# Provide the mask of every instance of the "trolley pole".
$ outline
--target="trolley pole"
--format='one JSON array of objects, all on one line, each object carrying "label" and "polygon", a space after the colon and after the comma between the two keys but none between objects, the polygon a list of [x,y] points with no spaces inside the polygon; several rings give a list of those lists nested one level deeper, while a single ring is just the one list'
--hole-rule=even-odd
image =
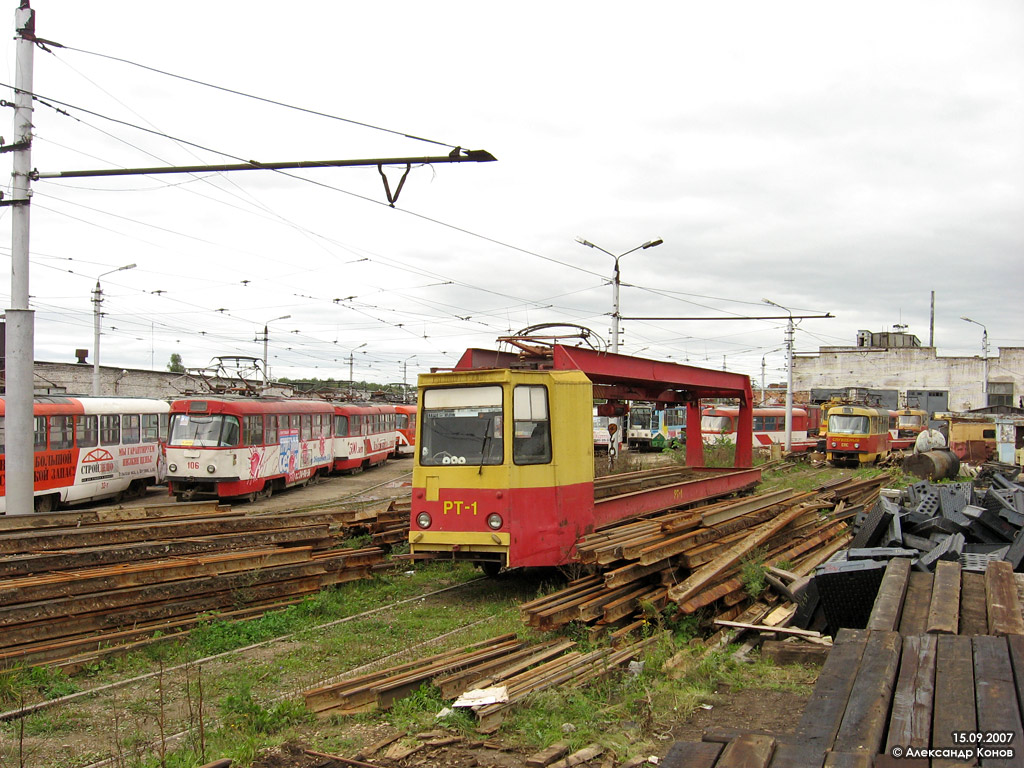
[{"label": "trolley pole", "polygon": [[8,203],[12,208],[11,308],[6,310],[6,451],[6,514],[31,514],[33,510],[34,482],[33,419],[34,369],[34,312],[29,309],[29,256],[32,113],[35,16],[28,0],[21,0],[16,16],[16,59],[12,196]]}]

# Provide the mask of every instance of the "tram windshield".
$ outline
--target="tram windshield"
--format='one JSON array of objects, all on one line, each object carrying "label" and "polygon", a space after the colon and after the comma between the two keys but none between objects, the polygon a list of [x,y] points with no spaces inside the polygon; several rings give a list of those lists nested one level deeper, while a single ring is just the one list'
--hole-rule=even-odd
[{"label": "tram windshield", "polygon": [[240,428],[238,418],[232,415],[216,414],[172,414],[170,436],[168,445],[172,447],[227,447],[239,445]]},{"label": "tram windshield", "polygon": [[911,427],[922,426],[924,423],[924,418],[922,415],[912,414],[900,414],[898,417],[898,427]]},{"label": "tram windshield", "polygon": [[629,427],[636,429],[653,429],[657,427],[654,419],[655,411],[649,407],[643,407],[633,406],[630,411],[629,422]]},{"label": "tram windshield", "polygon": [[828,434],[867,434],[869,426],[869,417],[862,415],[850,415],[830,414],[828,421]]},{"label": "tram windshield", "polygon": [[701,428],[702,432],[717,433],[729,433],[734,431],[733,421],[731,417],[727,416],[710,416],[706,415],[701,417]]},{"label": "tram windshield", "polygon": [[420,463],[424,466],[453,465],[497,465],[502,463],[504,453],[502,388],[497,386],[428,389],[424,392],[422,401]]}]

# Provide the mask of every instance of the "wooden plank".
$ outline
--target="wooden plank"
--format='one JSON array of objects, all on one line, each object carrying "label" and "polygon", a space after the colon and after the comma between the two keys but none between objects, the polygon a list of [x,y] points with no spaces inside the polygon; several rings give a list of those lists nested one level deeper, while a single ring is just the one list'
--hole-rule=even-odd
[{"label": "wooden plank", "polygon": [[959,616],[961,581],[961,570],[959,562],[939,560],[935,565],[932,595],[926,625],[926,633],[957,634],[959,627]]},{"label": "wooden plank", "polygon": [[825,757],[825,750],[821,747],[788,741],[789,737],[780,737],[769,768],[822,768]]},{"label": "wooden plank", "polygon": [[982,732],[1013,732],[1016,736],[1013,743],[1016,753],[1014,760],[984,760],[983,765],[1007,765],[1024,766],[1024,747],[1021,743],[1022,723],[1020,707],[1012,705],[1017,699],[1017,693],[1007,640],[1003,637],[980,636],[972,638],[974,663],[977,721],[977,731]]},{"label": "wooden plank", "polygon": [[988,618],[989,634],[999,636],[1015,634],[1024,634],[1024,618],[1021,611],[1021,604],[1017,594],[1016,584],[1011,564],[1005,561],[991,561],[985,570],[985,580],[986,602]]},{"label": "wooden plank", "polygon": [[690,742],[678,741],[673,744],[666,755],[659,763],[660,768],[714,768],[717,759],[723,748],[722,744],[704,741],[700,742]]},{"label": "wooden plank", "polygon": [[568,754],[569,748],[568,742],[560,741],[551,745],[545,749],[529,757],[525,762],[526,768],[545,768],[551,763],[563,757]]},{"label": "wooden plank", "polygon": [[926,629],[928,612],[930,605],[933,580],[932,574],[918,571],[911,571],[907,592],[904,602],[903,613],[900,620],[899,631],[904,636],[924,634]]},{"label": "wooden plank", "polygon": [[961,571],[960,621],[959,634],[968,636],[988,634],[988,622],[985,592],[985,579],[984,574],[974,572]]},{"label": "wooden plank", "polygon": [[824,768],[872,768],[873,760],[873,755],[863,752],[830,752],[826,754]]},{"label": "wooden plank", "polygon": [[890,702],[900,656],[901,636],[897,632],[869,631],[862,662],[858,671],[833,748],[837,752],[863,752],[873,755],[880,751],[885,733]]},{"label": "wooden plank", "polygon": [[861,664],[868,638],[868,630],[843,628],[837,634],[835,644],[827,659],[795,730],[796,741],[816,750],[820,749],[824,760],[824,752],[831,748],[841,724],[856,677],[857,671]]},{"label": "wooden plank", "polygon": [[896,631],[899,625],[910,576],[911,562],[909,558],[892,558],[888,563],[866,626],[867,630]]},{"label": "wooden plank", "polygon": [[770,736],[757,734],[742,734],[725,746],[714,768],[767,768],[775,749],[776,743],[775,738]]},{"label": "wooden plank", "polygon": [[716,619],[713,623],[717,625],[743,629],[755,630],[765,632],[772,632],[805,638],[821,638],[822,636],[820,632],[789,627],[777,627],[760,624],[744,623],[735,621],[721,620]]},{"label": "wooden plank", "polygon": [[[935,748],[951,748],[955,746],[952,737],[953,732],[974,732],[977,728],[975,705],[975,685],[972,642],[969,636],[938,636],[937,641],[935,683],[931,746]],[[963,768],[965,762],[934,761],[933,765],[953,766],[957,765]]]},{"label": "wooden plank", "polygon": [[826,646],[807,643],[795,643],[772,640],[767,640],[762,644],[761,657],[772,661],[777,665],[798,664],[806,666],[820,666],[824,664],[831,649]]},{"label": "wooden plank", "polygon": [[903,638],[900,669],[893,695],[886,752],[891,752],[893,747],[929,748],[931,741],[933,703],[935,688],[935,671],[937,648],[936,635],[923,635]]}]

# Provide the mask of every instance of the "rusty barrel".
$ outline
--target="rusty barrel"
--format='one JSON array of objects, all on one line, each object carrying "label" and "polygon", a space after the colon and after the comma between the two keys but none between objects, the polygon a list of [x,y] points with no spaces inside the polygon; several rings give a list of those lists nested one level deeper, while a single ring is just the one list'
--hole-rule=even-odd
[{"label": "rusty barrel", "polygon": [[960,459],[956,454],[947,449],[935,449],[930,451],[913,454],[904,459],[902,467],[904,471],[917,477],[928,480],[952,479],[956,477],[960,468]]}]

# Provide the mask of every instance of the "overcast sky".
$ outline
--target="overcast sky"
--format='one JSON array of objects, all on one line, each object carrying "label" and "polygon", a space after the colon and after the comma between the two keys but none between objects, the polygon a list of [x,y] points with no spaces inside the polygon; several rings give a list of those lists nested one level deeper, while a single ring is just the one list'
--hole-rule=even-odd
[{"label": "overcast sky", "polygon": [[[137,268],[104,276],[102,365],[164,369],[174,352],[190,367],[205,366],[214,355],[262,355],[262,329],[268,323],[272,375],[347,378],[350,354],[356,378],[390,383],[436,366],[450,366],[468,346],[496,348],[496,337],[542,322],[576,323],[610,337],[613,257],[575,242],[580,236],[617,255],[658,237],[665,243],[621,258],[622,316],[742,317],[786,314],[761,302],[765,297],[798,313],[836,316],[798,321],[796,351],[853,343],[857,329],[884,331],[901,324],[928,344],[930,291],[936,294],[935,341],[941,355],[980,355],[982,329],[959,319],[964,314],[987,325],[991,346],[1024,346],[1024,6],[1018,0],[945,2],[640,2],[518,2],[301,3],[33,0],[39,37],[64,45],[35,55],[36,131],[32,162],[41,172],[231,162],[444,156],[456,146],[490,151],[499,161],[414,167],[392,209],[376,168],[46,180],[33,184],[31,289],[38,360],[73,362],[75,348],[93,348],[92,288],[100,274],[134,262]],[[712,322],[624,320],[622,352],[748,373],[759,383],[764,359],[768,382],[784,380],[784,320],[717,320]],[[5,100],[14,82],[14,0],[5,0],[7,33],[2,35]],[[0,210],[0,254],[10,274],[10,208]],[[405,168],[387,169],[392,192]],[[325,116],[274,105],[249,96],[287,103]],[[2,300],[10,307],[10,280],[3,279]]]}]

